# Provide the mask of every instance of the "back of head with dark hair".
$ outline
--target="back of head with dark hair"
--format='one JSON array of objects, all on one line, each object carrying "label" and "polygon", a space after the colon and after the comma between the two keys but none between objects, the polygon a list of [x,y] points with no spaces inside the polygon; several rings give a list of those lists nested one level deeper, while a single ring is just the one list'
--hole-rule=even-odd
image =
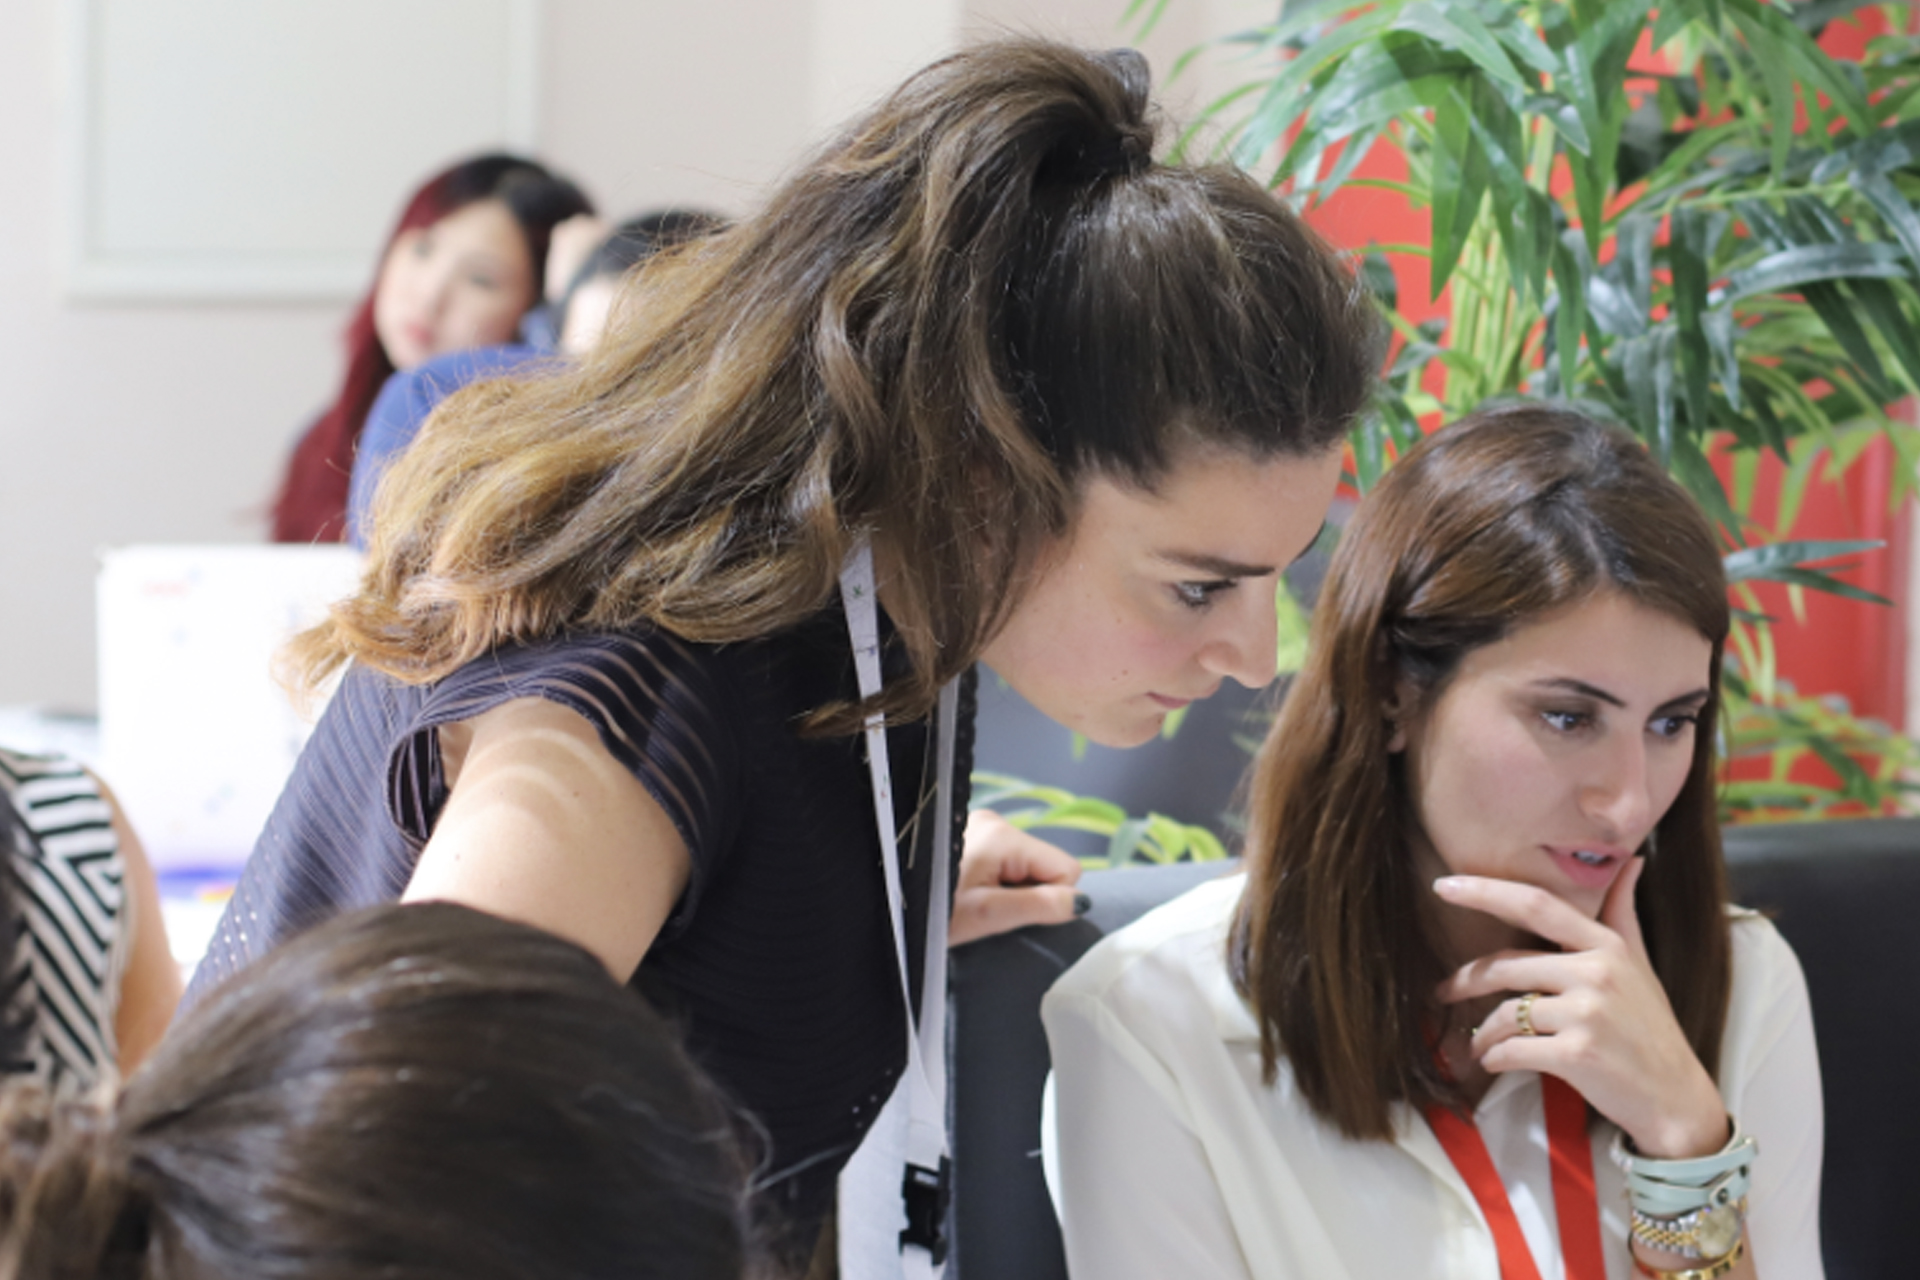
[{"label": "back of head with dark hair", "polygon": [[1399,756],[1389,750],[1394,728],[1432,705],[1468,653],[1558,611],[1612,591],[1690,625],[1713,644],[1709,689],[1686,785],[1656,826],[1636,901],[1647,948],[1681,1025],[1702,1063],[1717,1063],[1731,970],[1716,802],[1715,736],[1721,652],[1730,627],[1725,578],[1713,529],[1690,496],[1628,435],[1563,408],[1516,403],[1478,411],[1412,449],[1365,498],[1335,553],[1313,619],[1309,655],[1253,768],[1247,880],[1230,961],[1260,1023],[1268,1073],[1285,1056],[1303,1097],[1351,1137],[1387,1137],[1392,1101],[1457,1102],[1427,1045],[1438,1007],[1432,992],[1448,970],[1419,923],[1430,892],[1411,855],[1415,816]]},{"label": "back of head with dark hair", "polygon": [[581,948],[539,931],[446,903],[378,908],[316,928],[229,982],[189,1013],[127,1087],[115,1111],[18,1086],[0,1097],[0,1270],[5,1280],[358,1280],[372,1274],[395,1280],[739,1280],[755,1267],[746,1199],[749,1172],[729,1110],[683,1054],[666,1026]]},{"label": "back of head with dark hair", "polygon": [[569,295],[589,280],[620,275],[659,252],[726,228],[729,222],[720,215],[698,210],[670,208],[639,215],[620,224],[589,254],[576,271],[566,290]]},{"label": "back of head with dark hair", "polygon": [[569,310],[578,291],[591,281],[621,276],[658,253],[726,228],[728,221],[720,215],[695,209],[668,208],[639,215],[618,225],[578,266],[561,297],[554,306],[554,329],[565,330]]},{"label": "back of head with dark hair", "polygon": [[1279,200],[1238,170],[1156,163],[1145,63],[1131,51],[1097,54],[1034,39],[973,47],[928,67],[827,144],[778,189],[762,212],[644,271],[622,321],[578,371],[452,398],[385,489],[366,588],[300,645],[310,677],[351,656],[406,680],[431,680],[503,642],[525,642],[572,628],[621,628],[649,620],[691,640],[722,641],[775,633],[825,606],[851,542],[869,534],[895,572],[888,604],[914,668],[883,695],[888,710],[923,715],[939,685],[973,662],[1005,617],[1043,546],[1069,529],[1083,480],[1097,473],[1151,489],[1182,449],[1209,448],[1260,457],[1313,454],[1337,441],[1369,395],[1377,369],[1379,323],[1352,274]]}]

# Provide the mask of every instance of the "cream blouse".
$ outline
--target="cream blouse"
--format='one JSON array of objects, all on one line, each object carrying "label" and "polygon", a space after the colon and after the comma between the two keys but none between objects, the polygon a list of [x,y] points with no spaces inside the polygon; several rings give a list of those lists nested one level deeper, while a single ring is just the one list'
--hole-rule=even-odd
[{"label": "cream blouse", "polygon": [[[1088,1280],[1236,1277],[1283,1280],[1498,1280],[1499,1267],[1493,1237],[1471,1193],[1419,1113],[1400,1105],[1392,1142],[1350,1141],[1316,1116],[1298,1094],[1284,1060],[1273,1086],[1262,1083],[1257,1024],[1225,972],[1226,936],[1245,878],[1237,876],[1201,886],[1100,942],[1053,987],[1042,1006],[1054,1067],[1043,1125],[1047,1177],[1062,1224],[1071,1275]],[[1749,1204],[1748,1241],[1765,1280],[1823,1280],[1817,1209],[1824,1128],[1819,1074],[1805,982],[1791,950],[1767,920],[1742,910],[1733,921],[1734,982],[1717,1081],[1730,1110],[1760,1143]],[[1475,1112],[1477,1121],[1545,1280],[1563,1280],[1538,1074],[1509,1072],[1496,1081]],[[1607,1155],[1615,1127],[1599,1122],[1592,1143],[1610,1280],[1632,1277],[1622,1176]]]}]

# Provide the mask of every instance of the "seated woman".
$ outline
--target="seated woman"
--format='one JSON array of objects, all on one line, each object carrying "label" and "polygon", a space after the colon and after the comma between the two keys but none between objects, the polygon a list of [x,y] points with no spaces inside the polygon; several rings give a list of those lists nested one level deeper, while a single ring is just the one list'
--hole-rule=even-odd
[{"label": "seated woman", "polygon": [[[582,215],[556,226],[547,261],[547,302],[525,317],[523,332],[538,316],[552,342],[545,345],[532,340],[502,345],[469,347],[439,355],[389,378],[373,402],[351,465],[346,540],[363,551],[367,546],[370,511],[380,478],[418,433],[433,410],[452,393],[478,380],[539,369],[542,360],[581,358],[604,330],[622,279],[633,268],[661,251],[725,226],[719,216],[691,210],[665,209],[642,215],[608,230],[596,219]],[[591,240],[575,249],[571,242],[585,233]]]},{"label": "seated woman", "polygon": [[110,1107],[101,1100],[56,1099],[36,1083],[17,1082],[0,1093],[0,1274],[17,1277],[347,1280],[374,1275],[423,1280],[738,1280],[758,1272],[746,1208],[749,1172],[725,1105],[685,1056],[665,1024],[582,949],[543,932],[449,904],[376,908],[312,930],[191,1010]]},{"label": "seated woman", "polygon": [[70,758],[0,749],[0,848],[6,855],[5,881],[0,881],[0,953],[12,957],[7,969],[7,1014],[0,1032],[0,1072],[32,1075],[51,1087],[79,1092],[135,1069],[161,1036],[181,996],[182,977],[168,945],[154,873],[127,819],[103,784]]},{"label": "seated woman", "polygon": [[574,185],[531,160],[505,154],[487,154],[466,159],[433,176],[411,196],[384,251],[372,288],[356,309],[345,333],[346,369],[335,401],[297,440],[273,505],[271,539],[277,542],[338,542],[344,535],[349,473],[372,403],[390,376],[449,352],[504,343],[516,334],[524,314],[539,301],[550,241],[557,225],[593,211],[590,202]]},{"label": "seated woman", "polygon": [[1716,537],[1697,507],[1632,438],[1563,410],[1518,405],[1481,412],[1413,448],[1365,500],[1337,550],[1314,620],[1310,655],[1255,765],[1246,875],[1206,885],[1102,942],[1056,985],[1043,1006],[1057,1076],[1046,1149],[1073,1274],[1100,1277],[1529,1278],[1822,1276],[1817,1220],[1822,1134],[1819,1079],[1805,986],[1795,958],[1767,920],[1728,908],[1715,807],[1717,686],[1729,617]]}]

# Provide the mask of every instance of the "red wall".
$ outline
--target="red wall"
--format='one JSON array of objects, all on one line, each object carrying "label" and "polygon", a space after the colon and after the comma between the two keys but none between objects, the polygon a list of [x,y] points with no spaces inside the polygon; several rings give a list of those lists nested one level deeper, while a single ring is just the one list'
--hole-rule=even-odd
[{"label": "red wall", "polygon": [[[1763,605],[1777,621],[1774,631],[1781,674],[1803,694],[1840,694],[1857,711],[1901,726],[1905,719],[1906,596],[1908,512],[1889,513],[1893,460],[1890,449],[1875,447],[1840,486],[1817,483],[1810,488],[1791,535],[1802,539],[1876,539],[1888,542],[1886,550],[1865,555],[1847,580],[1896,601],[1893,609],[1808,592],[1804,623],[1794,616],[1783,589],[1762,588]],[[1349,187],[1309,213],[1309,220],[1335,245],[1361,251],[1371,244],[1426,243],[1430,238],[1428,211],[1412,209],[1396,192]],[[1429,301],[1429,266],[1422,257],[1393,255],[1402,312],[1415,323],[1445,313],[1445,299]],[[1870,29],[1834,23],[1821,43],[1836,56],[1859,57],[1871,32],[1881,29],[1875,14]],[[1405,179],[1404,161],[1394,149],[1381,144],[1360,167],[1359,176]],[[1779,463],[1769,457],[1763,465],[1759,493],[1769,494],[1779,475]],[[1762,502],[1755,516],[1771,524],[1772,503]]]}]

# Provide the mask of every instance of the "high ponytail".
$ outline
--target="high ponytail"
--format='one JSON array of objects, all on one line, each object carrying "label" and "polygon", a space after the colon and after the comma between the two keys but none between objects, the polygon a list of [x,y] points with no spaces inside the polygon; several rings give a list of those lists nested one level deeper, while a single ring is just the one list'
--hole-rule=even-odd
[{"label": "high ponytail", "polygon": [[1068,530],[1080,481],[1100,472],[1150,489],[1188,444],[1218,445],[1257,457],[1314,453],[1338,440],[1372,387],[1378,328],[1350,272],[1272,195],[1234,169],[1156,164],[1147,65],[1131,50],[1098,55],[1045,41],[1017,40],[969,49],[926,68],[819,151],[748,221],[651,262],[621,304],[620,322],[581,367],[536,380],[476,386],[449,400],[381,486],[364,588],[295,645],[296,664],[310,683],[351,658],[408,681],[433,681],[497,646],[565,632],[654,624],[699,642],[774,634],[824,607],[851,542],[872,536],[914,676],[888,684],[887,710],[922,715],[942,682],[972,663],[1018,598],[1020,580],[1047,540]]},{"label": "high ponytail", "polygon": [[93,1098],[57,1097],[38,1081],[18,1079],[0,1089],[0,1280],[133,1280],[141,1274],[147,1227],[142,1203],[132,1190],[127,1153],[109,1109]]}]

